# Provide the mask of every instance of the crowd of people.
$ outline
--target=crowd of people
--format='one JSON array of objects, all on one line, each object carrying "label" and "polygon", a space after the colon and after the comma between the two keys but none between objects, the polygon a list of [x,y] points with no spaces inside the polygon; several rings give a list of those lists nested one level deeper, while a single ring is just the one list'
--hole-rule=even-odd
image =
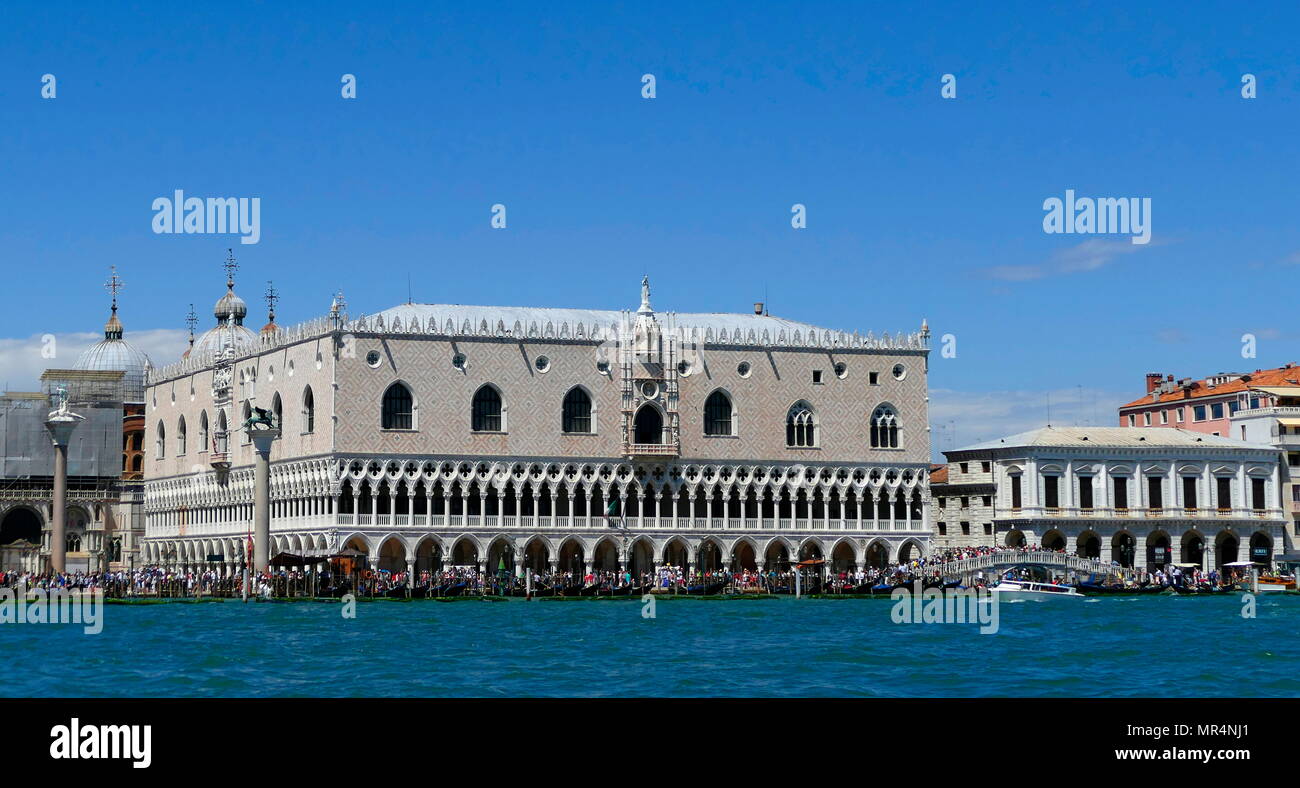
[{"label": "crowd of people", "polygon": [[[952,561],[993,554],[1034,552],[1043,549],[1035,544],[1016,547],[975,547],[943,549],[930,555],[880,566],[838,566],[813,560],[798,568],[787,563],[763,571],[755,568],[703,570],[675,565],[661,565],[649,571],[539,571],[533,570],[485,572],[474,566],[456,566],[418,572],[374,570],[353,566],[279,567],[249,578],[248,593],[259,597],[338,596],[351,592],[363,597],[488,595],[589,596],[652,593],[716,594],[721,593],[881,593],[897,587],[956,585],[959,580],[976,585],[995,584],[998,576],[948,577],[944,567]],[[101,589],[107,597],[240,597],[245,591],[242,574],[225,574],[214,569],[200,570],[150,566],[102,573],[39,573],[0,571],[0,587]],[[1172,565],[1149,571],[1129,572],[1119,583],[1141,587],[1161,586],[1179,589],[1221,588],[1242,578]],[[1115,577],[1103,581],[1114,586]]]}]

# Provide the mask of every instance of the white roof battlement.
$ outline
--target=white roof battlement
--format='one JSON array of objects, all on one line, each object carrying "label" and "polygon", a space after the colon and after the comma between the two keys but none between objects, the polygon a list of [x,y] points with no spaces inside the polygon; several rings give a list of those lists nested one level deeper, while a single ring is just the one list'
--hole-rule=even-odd
[{"label": "white roof battlement", "polygon": [[[619,338],[622,327],[631,323],[633,311],[556,308],[407,303],[393,307],[376,314],[343,320],[342,332],[602,342]],[[654,315],[666,332],[684,343],[715,345],[741,345],[803,349],[830,349],[925,352],[928,348],[928,330],[894,335],[835,331],[766,314],[665,312]],[[328,316],[261,335],[255,344],[237,349],[237,357],[243,358],[278,347],[329,334],[335,329]],[[153,371],[149,378],[151,384],[212,366],[214,355],[205,351]]]}]

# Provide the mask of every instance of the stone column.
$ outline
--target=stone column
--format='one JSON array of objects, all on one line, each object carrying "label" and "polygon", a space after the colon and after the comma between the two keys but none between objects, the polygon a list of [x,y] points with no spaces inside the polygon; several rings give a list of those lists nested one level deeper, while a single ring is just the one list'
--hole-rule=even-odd
[{"label": "stone column", "polygon": [[270,477],[269,464],[272,442],[281,435],[278,428],[257,429],[249,427],[247,431],[255,447],[254,504],[253,520],[254,552],[254,571],[263,572],[269,568],[270,554],[270,493],[269,489]]},{"label": "stone column", "polygon": [[53,572],[64,572],[66,567],[66,506],[67,484],[67,456],[69,439],[77,425],[84,417],[67,410],[66,393],[62,405],[56,410],[50,412],[45,422],[45,426],[49,433],[55,449],[51,528],[50,567]]}]

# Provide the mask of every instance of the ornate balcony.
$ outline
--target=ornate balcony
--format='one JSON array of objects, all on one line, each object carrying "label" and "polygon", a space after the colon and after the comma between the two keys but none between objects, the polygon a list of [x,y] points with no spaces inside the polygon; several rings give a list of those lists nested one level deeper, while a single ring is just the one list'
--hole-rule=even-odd
[{"label": "ornate balcony", "polygon": [[661,444],[629,443],[624,444],[624,453],[627,457],[632,458],[640,456],[645,457],[674,457],[679,456],[680,452],[679,446],[675,443]]}]

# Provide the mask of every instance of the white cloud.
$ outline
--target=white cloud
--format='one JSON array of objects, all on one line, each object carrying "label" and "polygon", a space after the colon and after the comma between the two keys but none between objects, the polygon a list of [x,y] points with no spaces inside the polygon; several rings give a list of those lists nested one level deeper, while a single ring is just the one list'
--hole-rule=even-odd
[{"label": "white cloud", "polygon": [[966,392],[949,389],[931,389],[930,406],[932,456],[936,462],[944,462],[941,452],[1038,428],[1048,424],[1048,405],[1050,397],[1050,423],[1056,426],[1119,426],[1117,407],[1137,397],[1132,391],[1119,392],[1075,387],[1055,390],[1026,390]]},{"label": "white cloud", "polygon": [[1092,238],[1071,247],[1055,251],[1046,263],[1029,265],[1001,265],[979,269],[983,276],[996,280],[1017,282],[1035,280],[1053,276],[1097,270],[1113,262],[1117,257],[1144,249],[1151,245],[1133,245],[1126,236],[1122,241]]},{"label": "white cloud", "polygon": [[[36,391],[40,389],[40,376],[47,368],[72,368],[83,351],[103,338],[103,333],[79,332],[51,335],[39,334],[24,338],[0,338],[0,391]],[[177,361],[187,346],[188,332],[176,329],[156,329],[128,332],[125,338],[133,345],[147,354],[156,366]]]}]

